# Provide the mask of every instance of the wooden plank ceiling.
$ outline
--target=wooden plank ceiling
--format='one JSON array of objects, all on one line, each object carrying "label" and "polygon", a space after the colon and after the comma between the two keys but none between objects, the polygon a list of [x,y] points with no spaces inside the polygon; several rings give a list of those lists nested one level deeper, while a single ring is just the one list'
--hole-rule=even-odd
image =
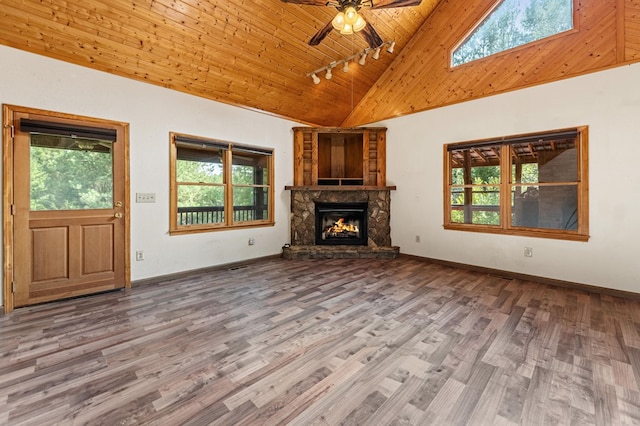
[{"label": "wooden plank ceiling", "polygon": [[392,40],[396,42],[394,55],[383,51],[378,60],[369,59],[364,67],[352,61],[348,74],[336,67],[329,82],[321,75],[321,84],[314,85],[307,74],[332,62],[363,51],[368,45],[361,35],[344,36],[333,30],[319,46],[308,46],[307,41],[337,14],[334,7],[286,4],[278,0],[111,0],[107,2],[95,0],[2,0],[0,11],[0,43],[20,49],[226,103],[264,111],[304,123],[328,126],[339,126],[374,84],[431,13],[439,0],[423,0],[419,6],[385,9],[362,8],[361,13],[368,23],[373,25],[384,41]]},{"label": "wooden plank ceiling", "polygon": [[320,84],[313,84],[307,73],[364,50],[368,46],[360,34],[346,36],[333,31],[317,46],[308,46],[309,39],[335,16],[336,8],[285,3],[280,0],[65,0],[0,0],[0,43],[5,45],[226,103],[263,111],[303,123],[319,126],[358,126],[433,108],[640,61],[640,0],[574,0],[574,28],[567,32],[454,68],[449,63],[450,52],[473,28],[499,0],[423,0],[419,6],[385,9],[362,8],[361,13],[368,23],[373,25],[384,41],[396,41],[394,54],[383,52],[377,61],[369,57],[364,67],[352,61],[348,74],[336,66],[331,81],[320,75]]}]

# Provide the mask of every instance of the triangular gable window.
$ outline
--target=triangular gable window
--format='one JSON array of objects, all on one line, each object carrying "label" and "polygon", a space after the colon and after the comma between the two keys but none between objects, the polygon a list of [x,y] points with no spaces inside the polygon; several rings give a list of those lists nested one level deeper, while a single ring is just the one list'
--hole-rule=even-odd
[{"label": "triangular gable window", "polygon": [[451,63],[453,67],[479,59],[569,30],[573,28],[573,0],[503,0],[496,3],[497,4],[452,53]]}]

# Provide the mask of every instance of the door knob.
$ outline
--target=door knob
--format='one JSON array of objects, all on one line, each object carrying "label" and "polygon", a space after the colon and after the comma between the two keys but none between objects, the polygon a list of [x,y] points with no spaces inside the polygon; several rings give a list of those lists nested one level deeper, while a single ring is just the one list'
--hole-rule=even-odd
[{"label": "door knob", "polygon": [[119,213],[115,213],[114,217],[117,218],[122,218],[122,213],[118,212]]},{"label": "door knob", "polygon": [[117,201],[114,203],[115,207],[120,207],[122,206],[122,202],[121,201]]}]

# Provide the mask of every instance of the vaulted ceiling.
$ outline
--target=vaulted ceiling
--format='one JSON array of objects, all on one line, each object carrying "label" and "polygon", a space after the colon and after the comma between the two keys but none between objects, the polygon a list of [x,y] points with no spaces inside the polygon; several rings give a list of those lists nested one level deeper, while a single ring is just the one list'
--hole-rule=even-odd
[{"label": "vaulted ceiling", "polygon": [[359,13],[377,30],[383,41],[396,41],[394,54],[382,52],[378,60],[369,59],[364,67],[352,61],[348,74],[340,68],[334,69],[332,80],[314,84],[307,74],[332,62],[363,51],[368,46],[361,32],[347,37],[334,30],[317,46],[309,46],[308,40],[336,15],[336,7],[300,5],[275,0],[107,0],[3,0],[0,15],[0,43],[88,67],[170,88],[214,100],[264,111],[301,122],[319,125],[340,125],[388,67],[433,10],[439,0],[423,0],[419,6],[377,9],[363,7]]},{"label": "vaulted ceiling", "polygon": [[[317,46],[309,46],[308,40],[336,15],[335,7],[295,4],[278,0],[0,0],[0,44],[218,101],[257,110],[315,126],[357,126],[428,109],[640,61],[640,0],[575,0],[574,29],[553,37],[452,69],[449,65],[450,51],[499,0],[424,0],[417,6],[379,9],[361,8],[361,15],[377,30],[383,41],[396,41],[394,53],[382,52],[378,60],[368,57],[364,67],[352,61],[346,74],[337,66],[330,81],[320,74],[320,83],[314,85],[308,73],[362,51],[369,45],[360,34],[345,36],[334,30]],[[317,4],[321,0],[301,0]]]}]

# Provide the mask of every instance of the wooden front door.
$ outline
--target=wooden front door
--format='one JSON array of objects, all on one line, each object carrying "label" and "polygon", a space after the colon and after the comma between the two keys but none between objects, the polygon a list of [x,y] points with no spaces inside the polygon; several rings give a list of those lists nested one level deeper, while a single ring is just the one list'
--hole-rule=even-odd
[{"label": "wooden front door", "polygon": [[12,172],[13,278],[11,287],[14,307],[16,307],[130,286],[128,268],[128,215],[127,137],[128,129],[126,124],[31,110],[22,111],[5,108],[5,114],[9,114],[13,133],[11,148]]}]

